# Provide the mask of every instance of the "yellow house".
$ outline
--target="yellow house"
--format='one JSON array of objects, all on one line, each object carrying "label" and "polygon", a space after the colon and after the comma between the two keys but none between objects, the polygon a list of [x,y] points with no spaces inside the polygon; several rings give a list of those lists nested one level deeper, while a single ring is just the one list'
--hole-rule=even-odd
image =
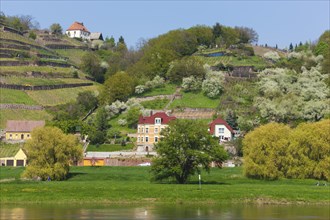
[{"label": "yellow house", "polygon": [[8,144],[6,145],[1,145],[0,148],[0,162],[1,166],[26,166],[27,161],[27,157],[25,153],[19,145],[16,145]]},{"label": "yellow house", "polygon": [[159,141],[161,137],[160,133],[163,129],[167,127],[169,122],[177,118],[173,116],[169,116],[164,112],[158,112],[148,117],[143,117],[142,115],[139,119],[137,131],[137,151],[143,152],[145,151],[146,152],[153,151],[153,145]]},{"label": "yellow house", "polygon": [[7,121],[6,130],[6,140],[16,141],[23,140],[23,141],[31,138],[31,132],[34,128],[38,127],[42,127],[45,125],[45,121],[30,121],[22,120],[24,121],[13,120],[9,120]]}]

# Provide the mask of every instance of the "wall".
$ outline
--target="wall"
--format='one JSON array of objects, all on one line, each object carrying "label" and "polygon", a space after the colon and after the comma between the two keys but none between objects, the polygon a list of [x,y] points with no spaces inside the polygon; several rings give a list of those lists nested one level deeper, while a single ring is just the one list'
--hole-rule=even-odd
[{"label": "wall", "polygon": [[[220,137],[221,134],[222,135],[226,138],[230,138],[231,141],[232,137],[232,134],[228,128],[224,125],[215,125],[215,135],[216,137]],[[221,133],[220,135],[219,131],[219,128],[224,128],[224,133]]]},{"label": "wall", "polygon": [[[24,139],[23,140],[26,140],[31,138],[31,136],[30,132],[6,132],[6,140],[22,140],[21,138],[22,133],[24,135]],[[9,136],[12,135],[12,137]]]}]

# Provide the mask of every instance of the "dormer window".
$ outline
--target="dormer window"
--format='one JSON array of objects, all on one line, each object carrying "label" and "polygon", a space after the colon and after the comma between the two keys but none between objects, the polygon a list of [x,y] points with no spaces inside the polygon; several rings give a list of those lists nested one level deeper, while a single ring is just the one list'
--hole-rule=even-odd
[{"label": "dormer window", "polygon": [[161,124],[161,118],[155,118],[155,124],[159,124],[157,125]]}]

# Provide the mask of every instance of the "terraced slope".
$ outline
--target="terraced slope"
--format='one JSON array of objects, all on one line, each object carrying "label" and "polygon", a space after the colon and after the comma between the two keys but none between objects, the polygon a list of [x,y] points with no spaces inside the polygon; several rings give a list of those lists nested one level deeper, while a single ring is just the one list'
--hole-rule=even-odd
[{"label": "terraced slope", "polygon": [[[62,55],[54,50],[47,47],[57,39],[50,36],[49,38],[42,35],[38,36],[36,40],[29,39],[29,38],[15,33],[0,31],[0,36],[0,128],[4,128],[6,120],[15,119],[38,120],[42,119],[48,120],[53,117],[43,109],[46,106],[51,106],[68,103],[75,100],[79,92],[88,90],[97,93],[99,85],[87,79],[85,74],[78,69],[80,57],[78,57],[75,62]],[[85,51],[79,48],[86,49],[86,45],[76,40],[63,37],[58,41],[58,45],[66,45],[73,48],[78,53],[83,54]],[[42,38],[47,38],[47,41]]]}]

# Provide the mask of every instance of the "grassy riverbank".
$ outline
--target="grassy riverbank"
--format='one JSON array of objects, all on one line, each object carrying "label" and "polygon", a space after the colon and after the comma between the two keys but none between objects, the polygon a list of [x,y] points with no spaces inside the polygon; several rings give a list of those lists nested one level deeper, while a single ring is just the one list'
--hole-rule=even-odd
[{"label": "grassy riverbank", "polygon": [[330,197],[329,199],[330,190],[329,184],[326,186],[316,186],[317,180],[289,180],[285,179],[276,181],[253,180],[242,177],[242,168],[236,168],[212,169],[210,174],[202,173],[202,190],[199,189],[197,176],[193,178],[190,183],[185,185],[173,184],[158,184],[150,182],[149,167],[72,167],[70,179],[66,181],[36,182],[19,180],[20,174],[25,168],[16,168],[0,167],[0,201],[2,204],[17,203],[66,203],[75,204],[84,203],[89,204],[126,203],[156,203],[160,202],[171,203],[202,203],[206,204],[227,203],[265,203],[282,204],[289,203],[298,204],[302,203],[319,204],[330,204]]}]

